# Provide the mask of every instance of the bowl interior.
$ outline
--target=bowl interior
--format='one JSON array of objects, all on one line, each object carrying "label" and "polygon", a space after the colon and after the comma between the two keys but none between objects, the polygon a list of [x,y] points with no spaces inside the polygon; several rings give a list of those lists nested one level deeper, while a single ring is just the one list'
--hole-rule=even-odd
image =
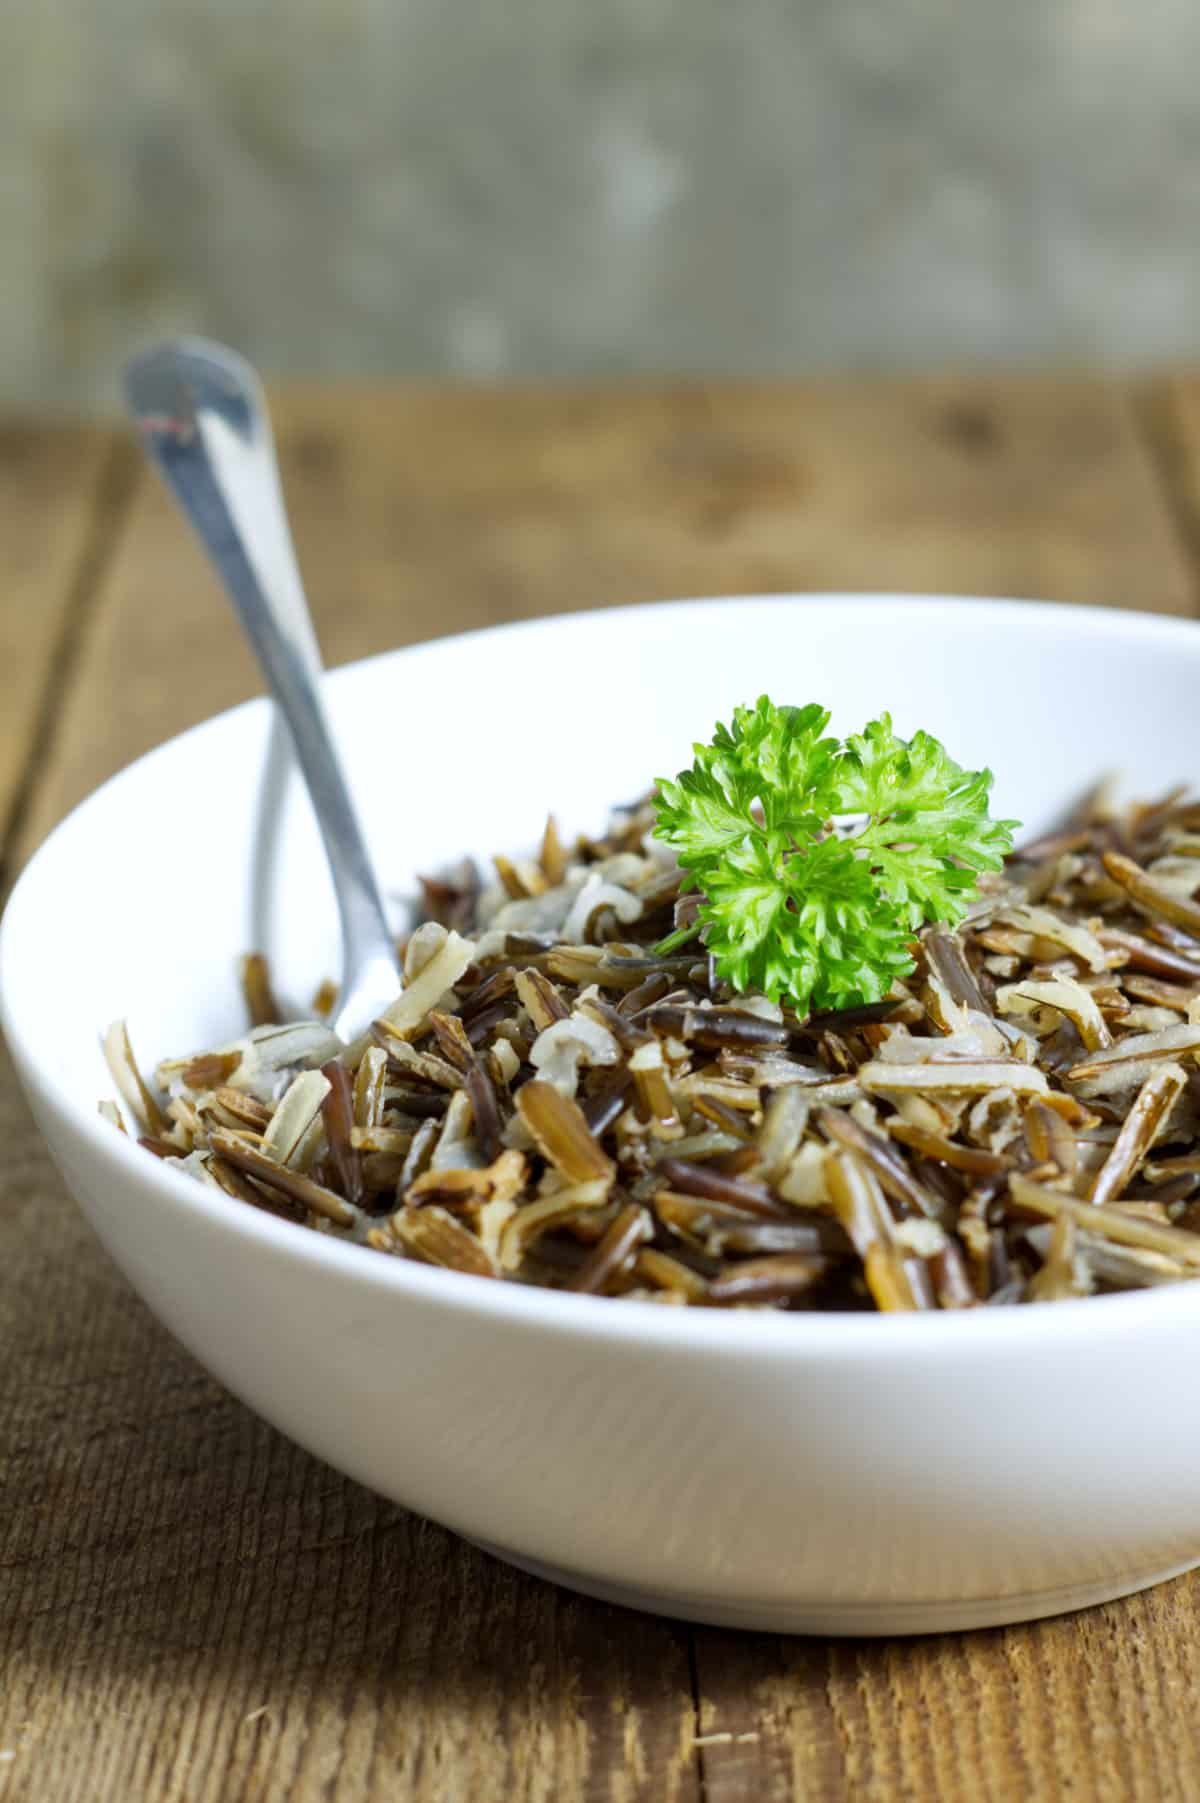
[{"label": "bowl interior", "polygon": [[[1118,770],[1130,794],[1157,792],[1200,771],[1200,632],[1187,623],[1075,608],[908,598],[803,597],[680,603],[571,616],[457,638],[383,656],[332,674],[330,708],[385,886],[400,908],[417,875],[470,850],[478,856],[535,842],[550,809],[566,829],[597,828],[609,808],[690,761],[690,746],[742,700],[824,701],[843,733],[888,707],[902,735],[923,727],[941,737],[961,763],[995,769],[994,812],[1021,818],[1028,833],[1044,829],[1104,771]],[[215,1043],[242,1028],[235,955],[252,947],[268,952],[282,996],[304,1006],[322,976],[338,976],[336,918],[318,839],[265,702],[250,703],[154,751],[88,799],[46,842],[14,892],[0,944],[0,991],[8,1030],[64,1108],[89,1114],[111,1087],[96,1040],[110,1020],[125,1015],[142,1063]]]}]

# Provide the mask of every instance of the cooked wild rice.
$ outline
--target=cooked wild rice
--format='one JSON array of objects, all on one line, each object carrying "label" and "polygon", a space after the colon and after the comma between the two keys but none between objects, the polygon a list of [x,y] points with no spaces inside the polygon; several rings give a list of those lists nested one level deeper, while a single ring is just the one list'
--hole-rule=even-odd
[{"label": "cooked wild rice", "polygon": [[[228,1045],[161,1063],[151,1087],[139,1075],[123,1022],[105,1038],[112,1075],[143,1146],[240,1200],[388,1253],[487,1277],[672,1304],[805,1310],[956,1308],[1069,1298],[1200,1274],[1200,804],[1179,792],[1117,815],[1102,792],[1068,829],[1015,852],[1002,876],[986,877],[963,928],[922,933],[915,973],[883,1002],[809,1018],[718,983],[700,944],[660,958],[652,946],[695,909],[669,853],[652,840],[651,801],[617,812],[605,837],[564,846],[551,820],[537,860],[495,858],[496,881],[485,885],[472,865],[424,883],[424,918],[404,947],[405,990],[363,1040],[347,1048],[320,1018],[280,1025],[263,959],[242,962],[251,1028]],[[328,1014],[335,996],[324,983],[317,1004]]]}]

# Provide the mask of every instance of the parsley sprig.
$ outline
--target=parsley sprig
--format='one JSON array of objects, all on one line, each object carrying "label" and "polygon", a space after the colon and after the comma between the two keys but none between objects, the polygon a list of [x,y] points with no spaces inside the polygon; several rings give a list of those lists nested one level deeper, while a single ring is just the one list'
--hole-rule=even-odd
[{"label": "parsley sprig", "polygon": [[698,916],[659,945],[664,954],[700,933],[721,977],[739,991],[756,989],[775,1001],[785,996],[801,1013],[879,1000],[913,965],[911,942],[924,923],[962,920],[980,872],[1000,868],[1017,822],[989,818],[990,771],[964,771],[933,736],[920,731],[908,742],[896,736],[887,713],[844,741],[824,736],[830,713],[819,705],[776,707],[765,695],[752,707],[737,708],[731,726],[718,725],[710,745],[694,745],[695,763],[675,779],[658,781],[657,836],[676,850],[687,888],[701,892]]}]

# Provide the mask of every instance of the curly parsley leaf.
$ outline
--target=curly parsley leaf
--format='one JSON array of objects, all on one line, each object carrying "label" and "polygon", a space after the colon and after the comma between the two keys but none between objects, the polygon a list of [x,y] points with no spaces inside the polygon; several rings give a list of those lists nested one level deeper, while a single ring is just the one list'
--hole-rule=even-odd
[{"label": "curly parsley leaf", "polygon": [[844,743],[823,736],[830,715],[819,706],[777,708],[764,696],[754,706],[737,708],[731,726],[718,725],[710,745],[695,745],[693,768],[658,786],[657,835],[675,849],[689,886],[702,892],[696,921],[661,943],[664,952],[700,932],[722,978],[741,991],[755,988],[774,1000],[787,996],[798,1009],[835,1008],[883,998],[895,978],[912,970],[911,940],[923,923],[961,920],[980,871],[1000,868],[1016,823],[988,818],[989,771],[967,772],[926,732],[902,741],[886,713]]},{"label": "curly parsley leaf", "polygon": [[838,768],[837,814],[867,814],[868,823],[857,837],[857,845],[878,872],[881,891],[906,911],[913,930],[933,919],[954,925],[963,918],[979,871],[999,869],[1012,845],[1013,821],[992,821],[986,812],[992,777],[991,771],[967,772],[952,759],[938,740],[919,730],[909,742],[896,737],[887,713],[847,740]]},{"label": "curly parsley leaf", "polygon": [[717,725],[711,745],[693,745],[695,763],[675,780],[658,782],[658,836],[676,847],[681,864],[690,869],[732,853],[750,835],[765,835],[772,842],[793,832],[812,837],[820,827],[820,811],[829,797],[829,778],[838,741],[821,737],[830,714],[819,706],[775,708],[764,696],[753,708],[738,707],[731,726]]},{"label": "curly parsley leaf", "polygon": [[699,881],[704,897],[697,915],[709,953],[716,959],[718,973],[739,991],[758,990],[773,1000],[788,996],[799,1006],[838,1007],[885,996],[895,976],[913,968],[909,947],[912,936],[906,920],[889,910],[880,910],[878,890],[870,868],[845,840],[827,837],[781,859],[773,855],[764,838],[753,836],[745,850],[703,873]]}]

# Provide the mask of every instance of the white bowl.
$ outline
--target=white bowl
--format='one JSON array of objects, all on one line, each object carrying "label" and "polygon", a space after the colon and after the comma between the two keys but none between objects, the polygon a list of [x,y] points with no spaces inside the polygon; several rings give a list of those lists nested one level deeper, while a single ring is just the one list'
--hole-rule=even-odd
[{"label": "white bowl", "polygon": [[[0,1007],[17,1068],[58,1165],[109,1252],[166,1325],[230,1389],[295,1440],[360,1481],[531,1569],[607,1599],[715,1623],[816,1633],[926,1631],[1029,1619],[1124,1594],[1200,1562],[1200,1286],[1075,1302],[917,1317],[696,1312],[542,1292],[445,1273],[341,1243],[242,1206],[146,1155],[97,1118],[96,1099],[112,1091],[96,1042],[108,1021],[126,1014],[141,1061],[204,1047],[241,1023],[234,955],[252,945],[268,950],[285,992],[303,998],[338,964],[331,897],[314,831],[293,779],[272,811],[281,771],[266,703],[254,701],[163,746],[107,784],[58,827],[19,880],[0,933]],[[965,763],[996,768],[995,810],[1041,829],[1102,770],[1120,765],[1132,793],[1151,794],[1200,771],[1200,633],[1194,625],[1123,613],[1014,603],[836,596],[687,603],[586,614],[478,633],[374,659],[331,676],[330,704],[384,880],[395,891],[443,858],[532,842],[550,806],[571,827],[597,827],[607,808],[688,761],[690,742],[765,689],[779,701],[825,700],[844,731],[890,705],[901,733],[928,727]]]}]

